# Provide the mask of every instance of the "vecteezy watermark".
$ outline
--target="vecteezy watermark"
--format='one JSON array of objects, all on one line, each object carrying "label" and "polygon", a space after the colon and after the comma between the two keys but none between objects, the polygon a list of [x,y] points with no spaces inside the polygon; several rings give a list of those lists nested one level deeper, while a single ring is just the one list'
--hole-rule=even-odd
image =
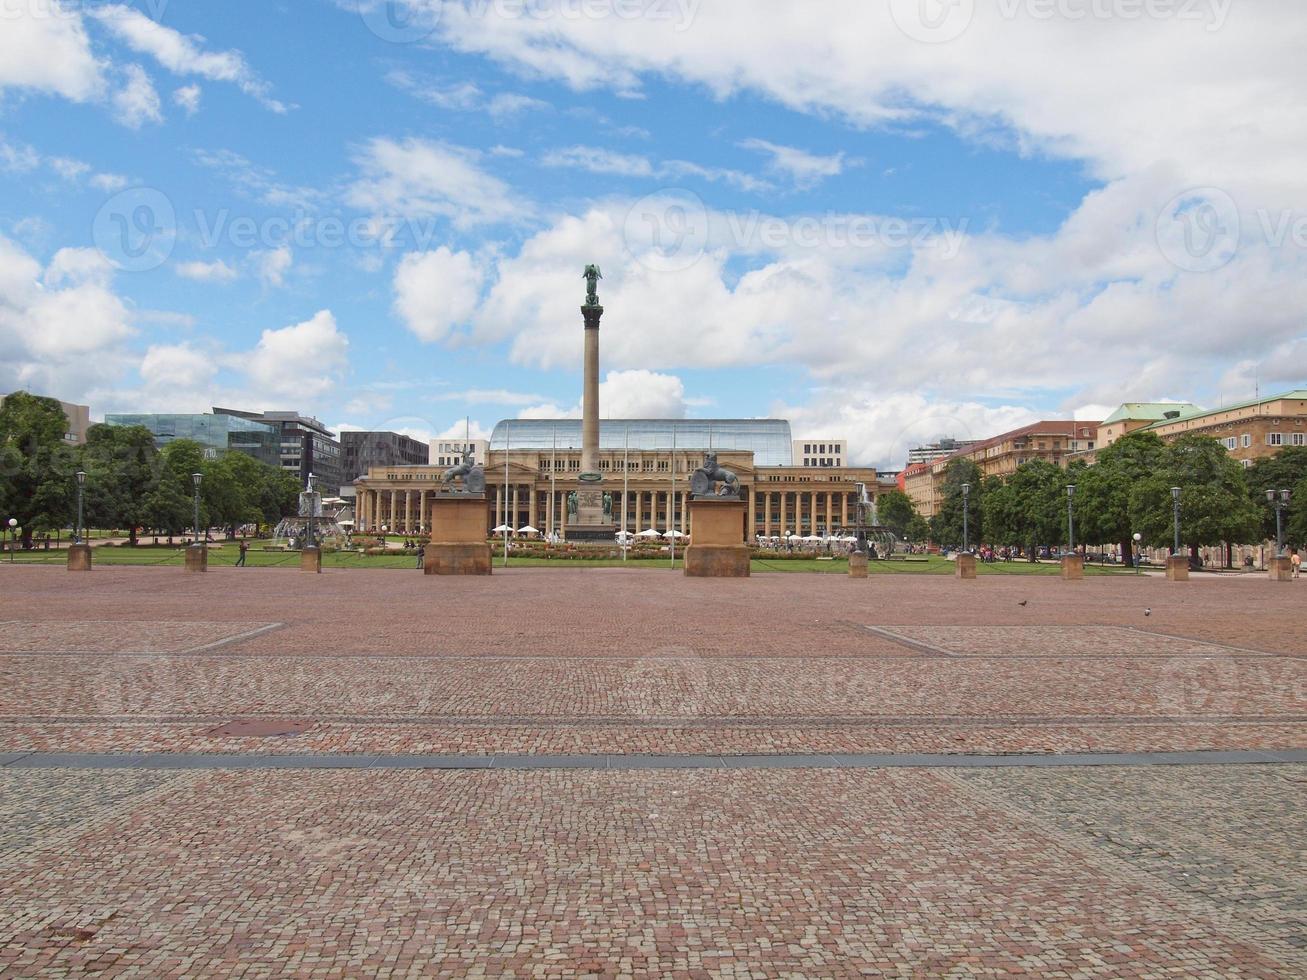
[{"label": "vecteezy watermark", "polygon": [[172,254],[177,238],[177,225],[175,209],[167,196],[154,188],[138,187],[125,190],[109,198],[99,210],[93,222],[93,240],[97,248],[114,266],[123,271],[142,272],[157,268],[165,263]]},{"label": "vecteezy watermark", "polygon": [[924,218],[911,219],[838,213],[782,218],[755,211],[710,214],[702,199],[692,191],[674,187],[643,197],[629,209],[622,228],[627,251],[636,261],[657,272],[681,272],[695,265],[709,250],[725,248],[734,251],[784,251],[794,249],[860,249],[903,250],[938,249],[945,259],[955,258],[965,242],[968,219]]},{"label": "vecteezy watermark", "polygon": [[[1089,20],[1135,22],[1145,20],[1168,21],[1200,25],[1210,32],[1219,31],[1224,27],[1234,0],[987,0],[986,15],[1008,21],[1024,19],[1036,22],[1080,22]],[[890,14],[898,29],[909,38],[925,43],[947,43],[960,37],[968,30],[976,16],[976,0],[890,0]]]},{"label": "vecteezy watermark", "polygon": [[140,13],[157,22],[161,22],[171,0],[0,0],[0,22],[22,19],[37,20],[79,18],[83,13],[109,18],[125,13]]},{"label": "vecteezy watermark", "polygon": [[446,4],[456,4],[461,15],[474,20],[493,19],[565,24],[583,21],[614,20],[637,22],[670,23],[678,33],[688,29],[696,17],[701,0],[357,0],[358,9],[368,27],[381,39],[395,43],[413,43],[423,41],[437,30]]},{"label": "vecteezy watermark", "polygon": [[1227,192],[1213,187],[1201,187],[1184,191],[1173,198],[1160,210],[1156,223],[1156,240],[1163,254],[1172,264],[1185,271],[1200,273],[1215,271],[1230,263],[1238,250],[1241,232],[1241,218],[1236,202]]},{"label": "vecteezy watermark", "polygon": [[421,42],[432,35],[438,28],[443,8],[442,0],[363,0],[357,0],[357,7],[360,15],[367,26],[376,36],[389,43],[404,44]]},{"label": "vecteezy watermark", "polygon": [[968,29],[975,15],[975,0],[890,0],[889,8],[892,19],[902,33],[916,41],[933,44],[946,43],[957,39]]}]

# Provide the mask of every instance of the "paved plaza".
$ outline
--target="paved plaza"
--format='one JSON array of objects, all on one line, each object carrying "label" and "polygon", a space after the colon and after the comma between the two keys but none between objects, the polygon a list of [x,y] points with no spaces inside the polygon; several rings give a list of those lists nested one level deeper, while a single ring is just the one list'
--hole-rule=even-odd
[{"label": "paved plaza", "polygon": [[219,975],[483,973],[489,975],[1304,976],[1307,962],[1307,649],[1301,624],[1307,586],[1248,577],[1175,583],[1123,575],[1082,581],[996,576],[965,583],[942,577],[763,574],[748,580],[693,581],[664,570],[520,569],[481,579],[429,579],[415,572],[218,569],[198,577],[174,568],[102,568],[82,577],[54,568],[0,568],[0,975]]}]

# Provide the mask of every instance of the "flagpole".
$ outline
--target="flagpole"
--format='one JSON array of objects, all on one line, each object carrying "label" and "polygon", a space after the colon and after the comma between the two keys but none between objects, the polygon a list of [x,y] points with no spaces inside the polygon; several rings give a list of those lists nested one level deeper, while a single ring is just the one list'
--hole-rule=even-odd
[{"label": "flagpole", "polygon": [[555,520],[556,498],[556,461],[557,439],[557,430],[556,425],[552,428],[553,440],[553,448],[551,454],[551,470],[549,524],[548,535],[552,546],[556,524]]},{"label": "flagpole", "polygon": [[508,554],[509,546],[508,520],[509,496],[509,450],[511,443],[510,424],[505,422],[505,479],[503,487],[505,521],[504,519],[503,562],[503,567],[507,568],[509,558]]},{"label": "flagpole", "polygon": [[676,542],[675,529],[675,522],[676,500],[675,496],[676,490],[676,428],[673,420],[672,458],[671,463],[671,495],[669,501],[668,519],[671,547],[670,569],[675,570],[675,546]]},{"label": "flagpole", "polygon": [[629,491],[629,422],[625,428],[624,461],[624,481],[623,490],[621,540],[622,544],[622,557],[624,563],[627,559],[628,545],[627,527]]}]

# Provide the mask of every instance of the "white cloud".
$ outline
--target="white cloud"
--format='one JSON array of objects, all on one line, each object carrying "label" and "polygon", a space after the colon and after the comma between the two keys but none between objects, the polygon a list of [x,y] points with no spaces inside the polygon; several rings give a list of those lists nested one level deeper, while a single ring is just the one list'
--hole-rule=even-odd
[{"label": "white cloud", "polygon": [[161,122],[163,117],[160,108],[160,98],[149,75],[140,65],[133,64],[127,66],[124,70],[125,79],[122,86],[113,94],[113,101],[119,122],[130,128],[137,129],[148,122]]},{"label": "white cloud", "polygon": [[268,287],[279,288],[284,285],[286,275],[293,264],[293,254],[289,245],[282,245],[275,249],[269,250],[258,250],[250,253],[250,259],[261,282]]},{"label": "white cloud", "polygon": [[466,322],[475,309],[483,281],[483,272],[472,256],[463,252],[453,252],[443,246],[433,252],[408,254],[400,263],[394,276],[395,308],[409,330],[422,341],[428,343],[445,339],[454,328]]},{"label": "white cloud", "polygon": [[147,349],[138,371],[146,387],[161,392],[169,390],[192,392],[210,390],[220,367],[212,353],[188,344],[176,345],[152,345]]},{"label": "white cloud", "polygon": [[189,85],[178,88],[174,91],[172,96],[173,102],[184,110],[188,116],[193,116],[199,111],[202,94],[202,88],[197,85]]},{"label": "white cloud", "polygon": [[133,335],[129,308],[112,290],[113,270],[98,252],[91,249],[65,249],[58,251],[45,268],[17,244],[0,235],[0,347],[7,355],[0,359],[0,389],[11,390],[20,387],[73,400],[83,395],[97,380],[123,369],[120,344]]},{"label": "white cloud", "polygon": [[183,278],[195,281],[208,282],[228,282],[233,281],[239,277],[239,272],[222,260],[208,262],[198,261],[182,262],[174,264],[174,270],[177,275]]},{"label": "white cloud", "polygon": [[128,186],[128,178],[121,175],[108,173],[94,173],[92,165],[77,159],[60,156],[45,157],[36,148],[28,144],[10,141],[0,135],[0,170],[22,174],[27,174],[43,169],[69,183],[84,184],[111,194]]},{"label": "white cloud", "polygon": [[707,167],[687,161],[675,160],[655,163],[645,156],[622,153],[598,147],[578,145],[573,147],[551,150],[540,161],[550,167],[579,170],[602,175],[671,180],[687,177],[696,177],[711,181],[724,181],[747,191],[764,191],[772,188],[769,183],[742,172],[723,168]]},{"label": "white cloud", "polygon": [[842,174],[845,164],[845,154],[839,153],[829,156],[815,155],[802,150],[754,138],[742,141],[739,145],[743,148],[764,153],[771,157],[769,169],[787,176],[800,189],[811,188],[827,178]]},{"label": "white cloud", "polygon": [[80,14],[74,6],[52,0],[44,3],[6,2],[0,10],[0,92],[9,87],[53,93],[77,102],[99,99],[104,89],[103,63],[95,57]]},{"label": "white cloud", "polygon": [[467,112],[485,112],[499,122],[525,111],[551,108],[547,102],[518,93],[504,92],[489,96],[475,83],[465,80],[448,83],[415,74],[404,69],[393,69],[384,77],[388,83],[420,100],[445,110]]},{"label": "white cloud", "polygon": [[418,217],[445,217],[461,228],[520,220],[531,215],[531,206],[516,198],[505,183],[480,168],[478,152],[461,147],[414,138],[397,141],[379,137],[368,142],[356,155],[361,177],[347,190],[347,200],[352,206],[375,215]]},{"label": "white cloud", "polygon": [[264,330],[255,349],[232,360],[233,365],[245,371],[263,398],[288,398],[300,402],[319,398],[338,386],[347,363],[348,339],[338,328],[335,318],[329,310],[323,310],[304,322],[276,330]]},{"label": "white cloud", "polygon": [[90,12],[92,16],[132,50],[153,57],[164,67],[177,75],[196,75],[210,80],[233,83],[273,112],[284,113],[289,107],[269,96],[270,86],[253,71],[239,51],[213,52],[203,50],[204,38],[193,35],[184,35],[159,23],[142,13],[122,5],[108,5]]},{"label": "white cloud", "polygon": [[[687,403],[683,382],[676,376],[639,369],[620,371],[610,371],[600,384],[599,398],[601,416],[606,419],[685,418]],[[526,419],[581,418],[582,407],[579,401],[574,407],[562,408],[551,402],[528,406],[519,412],[519,417]]]}]

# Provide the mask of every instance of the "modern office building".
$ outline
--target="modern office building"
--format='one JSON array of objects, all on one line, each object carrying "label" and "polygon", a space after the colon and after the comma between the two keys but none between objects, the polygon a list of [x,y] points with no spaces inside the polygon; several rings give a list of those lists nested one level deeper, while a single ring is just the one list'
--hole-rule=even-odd
[{"label": "modern office building", "polygon": [[908,466],[912,466],[916,464],[929,463],[941,458],[952,455],[975,444],[979,440],[959,440],[951,438],[942,438],[935,443],[910,449],[907,462]]},{"label": "modern office building", "polygon": [[836,438],[794,440],[792,451],[794,465],[805,467],[843,467],[846,463],[846,456],[848,443],[847,439]]},{"label": "modern office building", "polygon": [[118,426],[142,426],[154,434],[156,447],[161,448],[179,439],[190,440],[201,444],[207,458],[215,458],[228,451],[238,451],[273,466],[280,465],[280,434],[276,427],[235,416],[214,414],[107,414],[105,420],[106,424]]},{"label": "modern office building", "polygon": [[462,464],[465,452],[470,463],[486,464],[489,441],[481,439],[460,440],[440,439],[430,441],[430,465],[448,468]]},{"label": "modern office building", "polygon": [[[769,536],[822,534],[848,526],[855,516],[860,483],[873,495],[896,487],[893,480],[881,481],[874,468],[792,466],[789,422],[782,420],[645,420],[602,420],[597,465],[604,477],[603,490],[612,494],[615,525],[636,533],[649,529],[689,531],[690,478],[710,449],[718,454],[720,465],[738,474],[747,504],[746,533]],[[574,420],[508,420],[495,426],[487,459],[487,530],[504,524],[519,529],[528,526],[567,537],[566,496],[581,485],[581,422]],[[356,482],[358,528],[413,533],[424,530],[430,495],[439,490],[440,466],[376,469]]]},{"label": "modern office building", "polygon": [[342,485],[351,483],[372,468],[413,465],[426,465],[429,461],[429,446],[402,434],[386,431],[345,431],[340,434]]},{"label": "modern office building", "polygon": [[339,440],[322,422],[312,417],[289,411],[253,412],[214,407],[214,414],[237,417],[273,426],[279,432],[279,465],[296,476],[302,486],[306,485],[311,473],[314,478],[314,487],[327,496],[337,495],[342,484],[341,449]]}]

